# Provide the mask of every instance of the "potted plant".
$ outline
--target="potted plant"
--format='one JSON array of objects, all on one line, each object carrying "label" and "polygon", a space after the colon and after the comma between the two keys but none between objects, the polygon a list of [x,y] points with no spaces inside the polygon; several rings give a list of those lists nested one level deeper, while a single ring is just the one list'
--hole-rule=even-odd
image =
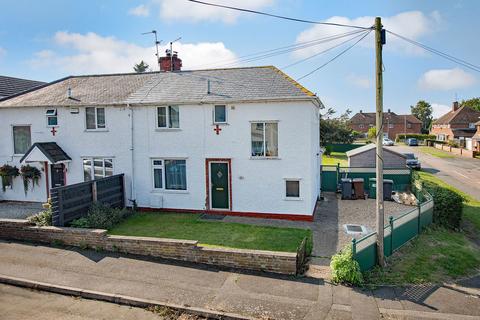
[{"label": "potted plant", "polygon": [[26,165],[21,167],[20,172],[22,176],[24,185],[25,196],[27,194],[29,185],[30,185],[30,179],[32,183],[32,191],[34,187],[34,185],[38,185],[38,183],[41,177],[41,173],[39,169],[35,167],[33,167],[29,165]]},{"label": "potted plant", "polygon": [[19,176],[19,171],[17,167],[8,165],[9,164],[6,164],[0,167],[0,174],[2,182],[2,188],[3,192],[5,192],[7,186],[12,187],[13,185],[13,179],[18,176]]}]

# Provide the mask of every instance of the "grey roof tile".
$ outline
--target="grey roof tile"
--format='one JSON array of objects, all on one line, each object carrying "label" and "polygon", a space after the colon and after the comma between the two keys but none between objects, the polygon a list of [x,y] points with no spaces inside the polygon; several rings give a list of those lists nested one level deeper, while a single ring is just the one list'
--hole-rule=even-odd
[{"label": "grey roof tile", "polygon": [[45,84],[45,82],[24,79],[5,76],[0,76],[0,98],[2,98],[17,94],[22,92]]}]

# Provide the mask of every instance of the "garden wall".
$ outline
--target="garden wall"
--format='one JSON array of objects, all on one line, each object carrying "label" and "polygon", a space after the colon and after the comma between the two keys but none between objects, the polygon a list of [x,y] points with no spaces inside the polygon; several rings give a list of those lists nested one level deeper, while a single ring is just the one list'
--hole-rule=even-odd
[{"label": "garden wall", "polygon": [[[198,241],[155,238],[108,235],[106,230],[100,229],[85,229],[62,227],[36,227],[27,220],[11,219],[0,219],[0,238],[14,240],[38,242],[50,244],[54,243],[84,248],[87,247],[101,250],[156,257],[200,263],[224,267],[229,267],[285,274],[296,274],[303,266],[304,259],[301,254],[295,253],[223,248],[206,247],[198,245]],[[297,267],[297,259],[300,263]]]},{"label": "garden wall", "polygon": [[476,153],[475,151],[469,150],[462,148],[457,148],[449,146],[448,145],[435,143],[434,146],[435,148],[455,154],[471,158],[475,157]]}]

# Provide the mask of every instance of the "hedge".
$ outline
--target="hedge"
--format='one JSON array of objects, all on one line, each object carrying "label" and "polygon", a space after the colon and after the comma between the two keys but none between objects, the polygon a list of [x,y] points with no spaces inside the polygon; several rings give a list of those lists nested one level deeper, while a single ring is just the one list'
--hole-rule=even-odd
[{"label": "hedge", "polygon": [[437,139],[435,135],[423,134],[397,134],[396,138],[396,142],[398,142],[402,140],[410,139],[411,138],[415,138],[418,140],[426,140],[428,139],[433,140]]}]

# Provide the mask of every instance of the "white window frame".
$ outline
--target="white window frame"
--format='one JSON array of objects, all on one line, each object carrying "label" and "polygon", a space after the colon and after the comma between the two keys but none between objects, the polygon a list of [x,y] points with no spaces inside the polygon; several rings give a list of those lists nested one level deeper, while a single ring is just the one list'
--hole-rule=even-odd
[{"label": "white window frame", "polygon": [[[302,179],[300,178],[284,178],[284,187],[283,185],[284,195],[283,193],[284,200],[291,200],[296,201],[303,200],[302,195]],[[287,182],[298,182],[299,190],[299,196],[297,197],[287,196]]]},{"label": "white window frame", "polygon": [[[213,124],[227,124],[228,122],[228,110],[227,105],[215,105],[214,104],[212,112],[212,116]],[[216,107],[220,107],[223,106],[225,109],[225,121],[221,122],[222,121],[217,121],[215,120],[216,112]]]},{"label": "white window frame", "polygon": [[25,153],[21,154],[15,153],[15,140],[14,131],[14,127],[30,127],[30,148],[32,144],[32,128],[31,124],[13,124],[12,123],[10,132],[11,132],[12,150],[14,152],[12,152],[14,156],[23,156],[24,154]]},{"label": "white window frame", "polygon": [[[277,120],[268,120],[264,121],[258,120],[260,121],[250,121],[250,159],[279,159],[280,155],[280,149],[279,144],[280,146],[279,135],[279,121]],[[253,153],[252,142],[252,138],[251,125],[254,124],[259,124],[257,123],[262,123],[264,124],[263,135],[264,155],[260,156],[254,156]],[[275,156],[267,156],[266,153],[265,143],[266,139],[266,124],[277,124],[277,155]]]},{"label": "white window frame", "polygon": [[[174,157],[176,158],[164,157],[155,157],[150,159],[151,161],[151,178],[152,188],[153,192],[157,192],[180,193],[188,193],[188,189],[187,168],[187,158],[182,158]],[[186,189],[166,189],[166,178],[165,161],[168,160],[181,160],[185,161],[185,169]],[[154,169],[162,169],[162,188],[156,188],[155,185]],[[162,165],[155,165],[153,161],[162,161]]]},{"label": "white window frame", "polygon": [[[47,109],[45,113],[46,119],[46,126],[49,127],[58,127],[58,116],[57,109],[53,108],[51,109]],[[56,118],[56,124],[54,125],[50,125],[49,123],[49,119],[52,118]]]},{"label": "white window frame", "polygon": [[[93,156],[92,157],[88,156],[84,156],[86,157],[81,157],[82,171],[82,176],[84,177],[84,160],[90,160],[91,163],[90,168],[90,175],[92,179],[91,181],[95,180],[94,161],[94,160],[98,160],[100,159],[102,160],[102,164],[103,172],[102,178],[109,177],[105,175],[106,171],[105,160],[110,160],[112,164],[112,176],[115,175],[115,164],[114,157]],[[86,182],[85,178],[82,179]]]},{"label": "white window frame", "polygon": [[364,129],[364,124],[359,124],[359,128],[361,129]]},{"label": "white window frame", "polygon": [[[105,107],[89,106],[90,107],[85,107],[85,127],[86,131],[107,131],[107,120],[106,109]],[[95,128],[88,128],[87,119],[87,109],[90,108],[94,108],[95,110],[94,114],[95,118]],[[103,109],[104,111],[104,122],[103,127],[99,127],[98,120],[98,109]]]},{"label": "white window frame", "polygon": [[412,124],[411,123],[407,123],[407,128],[410,129],[412,128]]},{"label": "white window frame", "polygon": [[393,129],[394,128],[394,124],[393,123],[389,123],[388,127],[389,129]]},{"label": "white window frame", "polygon": [[[169,105],[167,106],[160,106],[156,107],[155,111],[156,115],[155,120],[155,124],[156,130],[180,130],[180,106],[176,105]],[[177,107],[178,109],[178,127],[170,127],[170,122],[171,124],[170,117],[170,108],[173,107]],[[166,126],[159,126],[158,117],[160,108],[165,108],[166,120]]]}]

